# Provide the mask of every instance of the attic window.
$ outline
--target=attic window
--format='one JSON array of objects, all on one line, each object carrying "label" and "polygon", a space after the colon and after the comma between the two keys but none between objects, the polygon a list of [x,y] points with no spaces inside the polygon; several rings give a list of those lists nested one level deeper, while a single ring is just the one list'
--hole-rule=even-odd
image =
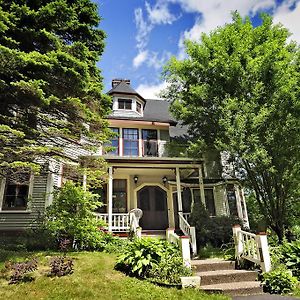
[{"label": "attic window", "polygon": [[142,107],[141,103],[137,102],[136,105],[136,110],[138,113],[142,113]]},{"label": "attic window", "polygon": [[132,108],[132,100],[128,99],[118,99],[118,109],[122,109],[131,110]]}]

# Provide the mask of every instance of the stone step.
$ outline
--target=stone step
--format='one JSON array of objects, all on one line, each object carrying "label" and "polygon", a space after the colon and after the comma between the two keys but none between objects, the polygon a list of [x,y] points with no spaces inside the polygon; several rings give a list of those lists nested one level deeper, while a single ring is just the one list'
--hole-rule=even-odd
[{"label": "stone step", "polygon": [[202,290],[208,293],[219,293],[231,296],[248,295],[252,295],[263,294],[263,291],[259,281],[243,281],[242,282],[226,283],[222,283],[211,285],[205,285],[201,286]]},{"label": "stone step", "polygon": [[193,269],[196,271],[202,272],[207,271],[226,270],[234,270],[235,268],[235,262],[233,261],[227,261],[220,259],[206,259],[202,260],[193,260],[192,263]]},{"label": "stone step", "polygon": [[229,283],[245,281],[247,282],[254,281],[257,279],[257,272],[255,271],[239,270],[214,270],[216,271],[211,271],[197,272],[196,275],[201,277],[201,285],[211,285],[223,283]]}]

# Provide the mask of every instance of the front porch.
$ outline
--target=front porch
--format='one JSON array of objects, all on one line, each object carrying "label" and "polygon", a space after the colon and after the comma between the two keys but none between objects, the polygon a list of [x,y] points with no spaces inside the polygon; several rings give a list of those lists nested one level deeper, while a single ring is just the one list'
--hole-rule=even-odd
[{"label": "front porch", "polygon": [[188,234],[189,228],[188,220],[195,202],[201,201],[212,217],[217,216],[234,214],[242,220],[247,227],[248,221],[246,205],[242,191],[237,182],[226,182],[219,180],[213,180],[205,179],[203,161],[198,160],[177,158],[135,157],[106,157],[108,164],[108,182],[104,188],[102,197],[104,204],[103,208],[97,213],[97,217],[105,221],[110,232],[128,232],[130,227],[130,217],[129,213],[132,209],[139,208],[144,212],[139,224],[143,230],[159,230],[163,231],[169,228],[179,229]]}]

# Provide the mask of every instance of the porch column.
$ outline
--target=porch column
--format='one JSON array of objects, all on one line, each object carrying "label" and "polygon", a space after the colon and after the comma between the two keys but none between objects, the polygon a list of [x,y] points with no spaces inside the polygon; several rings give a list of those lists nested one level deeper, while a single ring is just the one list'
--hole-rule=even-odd
[{"label": "porch column", "polygon": [[202,203],[204,206],[205,207],[206,207],[205,198],[204,187],[203,178],[202,167],[199,167],[198,172],[199,170],[199,186],[201,199]]},{"label": "porch column", "polygon": [[240,193],[239,192],[239,186],[235,184],[234,187],[234,189],[236,200],[237,211],[239,219],[244,220],[242,209]]},{"label": "porch column", "polygon": [[241,201],[243,202],[244,212],[244,226],[248,228],[250,228],[248,216],[247,209],[246,201],[245,200],[244,189],[241,187],[240,186],[241,192]]},{"label": "porch column", "polygon": [[111,232],[112,232],[112,210],[113,202],[112,204],[113,198],[113,169],[114,168],[110,167],[108,169],[108,231]]},{"label": "porch column", "polygon": [[181,187],[180,182],[180,171],[179,167],[176,167],[176,178],[177,194],[178,209],[178,213],[182,213],[183,210],[182,205]]}]

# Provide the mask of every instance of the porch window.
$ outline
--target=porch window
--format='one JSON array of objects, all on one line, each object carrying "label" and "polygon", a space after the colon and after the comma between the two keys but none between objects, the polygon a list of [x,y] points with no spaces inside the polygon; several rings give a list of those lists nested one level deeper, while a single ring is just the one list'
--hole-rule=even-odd
[{"label": "porch window", "polygon": [[123,129],[123,155],[126,156],[137,156],[139,155],[138,142],[139,137],[138,133],[138,129]]},{"label": "porch window", "polygon": [[233,184],[229,184],[228,186],[227,184],[227,198],[230,214],[230,215],[239,217],[238,216],[237,203],[237,201],[235,191],[234,185]]},{"label": "porch window", "polygon": [[3,199],[2,210],[26,210],[27,208],[28,199],[29,191],[29,183],[26,183],[22,184],[11,182],[7,179],[6,181]]},{"label": "porch window", "polygon": [[[206,209],[211,217],[216,215],[215,202],[214,196],[213,189],[206,189],[208,188],[204,189],[205,203]],[[193,189],[193,195],[195,204],[196,203],[202,203],[201,198],[200,189]]]},{"label": "porch window", "polygon": [[113,212],[118,213],[123,213],[127,211],[127,180],[125,179],[114,179],[113,182]]},{"label": "porch window", "polygon": [[132,108],[132,100],[130,99],[118,99],[118,109],[131,110]]},{"label": "porch window", "polygon": [[142,130],[143,148],[143,156],[152,156],[157,157],[158,155],[158,151],[157,134],[157,130],[144,129]]}]

